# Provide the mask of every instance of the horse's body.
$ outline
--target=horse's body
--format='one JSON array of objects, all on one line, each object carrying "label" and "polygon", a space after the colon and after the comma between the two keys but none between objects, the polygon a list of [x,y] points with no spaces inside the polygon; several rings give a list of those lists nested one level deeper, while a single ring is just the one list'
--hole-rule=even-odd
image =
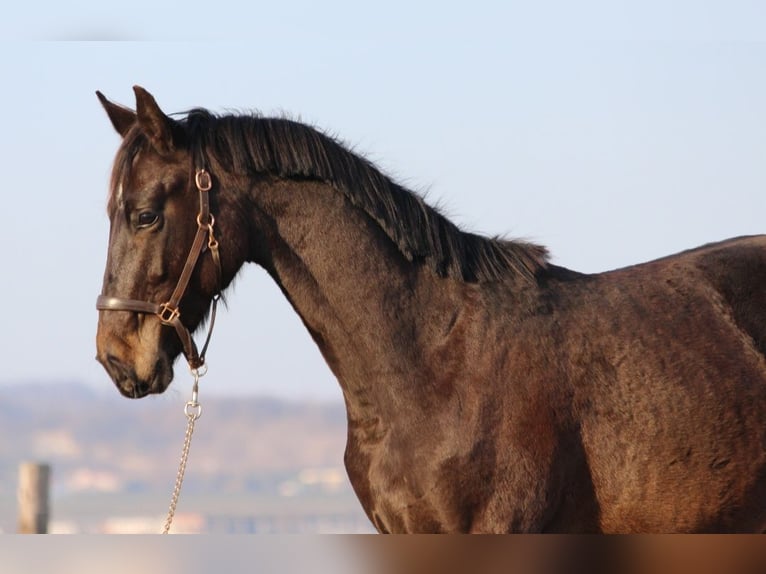
[{"label": "horse's body", "polygon": [[[109,210],[113,225],[103,293],[152,300],[168,299],[195,229],[196,195],[188,194],[190,157],[202,152],[214,178],[213,209],[221,250],[223,288],[246,260],[261,264],[279,285],[303,321],[342,387],[348,414],[347,470],[359,499],[373,524],[382,532],[458,532],[557,531],[600,532],[762,531],[766,522],[766,237],[748,237],[711,245],[643,265],[597,275],[583,275],[547,263],[543,248],[523,243],[488,239],[461,232],[411,193],[393,184],[368,164],[310,128],[292,122],[251,117],[214,117],[199,109],[180,122],[165,117],[149,94],[137,87],[137,114],[101,99],[124,142],[116,162]],[[125,311],[100,314],[97,355],[124,394],[134,397],[165,390],[172,377],[172,362],[182,349],[174,333],[149,316]],[[213,265],[204,254],[181,304],[181,318],[190,328],[198,326],[216,290]]]},{"label": "horse's body", "polygon": [[540,284],[523,288],[507,283],[434,285],[432,276],[423,279],[414,299],[429,302],[428,330],[398,352],[406,357],[395,376],[388,370],[366,376],[386,394],[380,401],[391,405],[386,420],[374,412],[354,418],[353,404],[349,405],[351,428],[346,464],[362,501],[380,530],[569,531],[647,532],[757,530],[765,527],[766,397],[763,354],[766,343],[766,292],[743,287],[766,282],[766,237],[729,241],[649,264],[595,276],[584,276],[550,266]]}]

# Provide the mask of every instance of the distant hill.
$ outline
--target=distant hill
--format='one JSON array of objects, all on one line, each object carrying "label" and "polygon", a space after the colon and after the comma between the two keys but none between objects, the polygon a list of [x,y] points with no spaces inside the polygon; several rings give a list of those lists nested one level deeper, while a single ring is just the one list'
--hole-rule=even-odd
[{"label": "distant hill", "polygon": [[[161,396],[132,401],[122,398],[115,391],[100,393],[76,383],[0,385],[0,497],[15,496],[18,464],[26,460],[38,460],[53,465],[53,491],[60,494],[83,492],[166,492],[175,477],[186,425],[183,408],[187,398],[172,390]],[[336,477],[341,470],[346,436],[346,418],[343,404],[287,401],[272,398],[211,396],[202,394],[203,413],[196,426],[184,488],[186,492],[273,493],[291,483],[289,478],[312,468],[319,479],[301,486],[321,488],[325,476]],[[332,478],[333,488],[350,488],[343,473],[343,484]]]}]

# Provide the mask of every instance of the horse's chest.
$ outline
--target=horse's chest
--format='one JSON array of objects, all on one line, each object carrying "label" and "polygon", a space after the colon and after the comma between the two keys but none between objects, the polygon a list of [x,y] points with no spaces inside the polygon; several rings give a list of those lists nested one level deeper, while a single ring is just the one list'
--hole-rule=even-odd
[{"label": "horse's chest", "polygon": [[349,443],[346,456],[346,465],[350,480],[364,509],[376,528],[382,532],[447,532],[455,529],[448,510],[455,502],[443,488],[438,475],[439,463],[431,457],[407,453],[402,454],[381,444],[373,447]]}]

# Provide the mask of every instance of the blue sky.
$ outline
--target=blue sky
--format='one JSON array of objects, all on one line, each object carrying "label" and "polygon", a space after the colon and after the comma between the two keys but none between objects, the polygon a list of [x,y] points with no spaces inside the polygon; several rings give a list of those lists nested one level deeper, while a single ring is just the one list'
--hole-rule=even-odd
[{"label": "blue sky", "polygon": [[[674,2],[630,8],[616,2],[564,3],[470,3],[471,8],[441,3],[386,3],[370,9],[359,3],[281,3],[267,6],[188,3],[171,7],[139,2],[120,15],[97,5],[26,6],[0,24],[3,126],[0,143],[3,165],[2,281],[3,325],[0,334],[0,385],[44,380],[81,382],[111,391],[111,383],[95,360],[96,296],[100,290],[108,230],[104,208],[107,181],[118,140],[93,92],[98,88],[113,100],[133,106],[132,84],[150,90],[167,113],[202,105],[216,111],[257,109],[268,114],[288,113],[337,135],[402,183],[423,192],[459,224],[471,231],[530,239],[549,246],[556,264],[594,273],[644,261],[715,240],[766,231],[766,10],[760,2]],[[209,356],[210,370],[202,392],[244,392],[340,399],[340,390],[297,317],[264,272],[254,267],[244,270],[219,321]],[[185,395],[188,384],[181,364],[173,389]]]}]

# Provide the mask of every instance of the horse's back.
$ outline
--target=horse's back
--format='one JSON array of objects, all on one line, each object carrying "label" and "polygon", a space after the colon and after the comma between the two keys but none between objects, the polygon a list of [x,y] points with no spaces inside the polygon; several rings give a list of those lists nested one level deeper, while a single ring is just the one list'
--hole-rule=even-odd
[{"label": "horse's back", "polygon": [[751,338],[754,345],[762,355],[766,356],[766,236],[755,236],[736,239],[710,246],[699,255],[698,266],[725,301],[733,318],[742,331]]},{"label": "horse's back", "polygon": [[601,527],[611,531],[640,531],[759,530],[766,527],[766,257],[766,236],[732,239],[641,265],[593,276],[573,287],[566,327],[581,332],[566,345],[575,408],[599,506]]}]

